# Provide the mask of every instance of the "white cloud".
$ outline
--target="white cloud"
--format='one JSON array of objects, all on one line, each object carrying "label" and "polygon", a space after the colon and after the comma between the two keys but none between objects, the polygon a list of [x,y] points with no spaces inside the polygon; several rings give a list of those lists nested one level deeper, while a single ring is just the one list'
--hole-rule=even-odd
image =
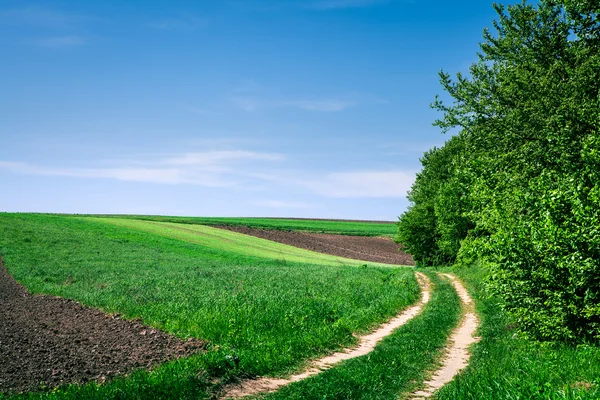
[{"label": "white cloud", "polygon": [[[247,191],[263,190],[290,190],[299,195],[313,194],[318,196],[337,198],[404,198],[415,180],[416,171],[400,170],[334,172],[320,171],[286,171],[279,168],[274,169],[272,163],[285,160],[284,156],[278,154],[254,152],[242,150],[233,151],[215,151],[199,153],[186,153],[159,159],[150,163],[143,163],[132,161],[115,167],[83,168],[65,168],[49,167],[19,162],[0,162],[0,169],[19,174],[97,179],[111,179],[120,181],[175,185],[195,185],[207,187],[232,187],[241,188]],[[305,208],[310,206],[306,203],[275,200],[264,200],[254,203],[258,206],[276,208]]]},{"label": "white cloud", "polygon": [[417,170],[405,169],[395,169],[391,170],[377,170],[338,172],[314,171],[310,173],[302,171],[270,171],[266,173],[248,173],[247,175],[255,179],[270,183],[276,186],[294,190],[296,192],[308,191],[319,196],[334,198],[404,198],[414,182]]},{"label": "white cloud", "polygon": [[198,176],[190,176],[184,170],[172,168],[151,168],[126,167],[122,168],[83,169],[66,170],[65,176],[70,176],[86,178],[97,178],[114,179],[124,181],[169,184],[195,183],[207,186],[222,186],[224,182],[215,181],[214,179],[205,180]]},{"label": "white cloud", "polygon": [[310,204],[301,202],[294,202],[275,200],[260,200],[255,202],[254,201],[254,205],[261,207],[269,208],[284,209],[289,209],[308,208],[311,206]]},{"label": "white cloud", "polygon": [[48,167],[18,162],[6,162],[0,161],[0,168],[16,173],[32,175],[73,177],[80,178],[111,179],[123,181],[163,184],[186,184],[213,187],[223,187],[240,185],[247,181],[249,176],[248,172],[257,167],[248,163],[253,162],[266,161],[270,162],[282,160],[282,156],[277,154],[253,152],[240,150],[238,151],[216,151],[200,153],[187,153],[158,160],[146,166],[131,166],[140,163],[135,161],[131,162],[124,166],[104,168],[64,168]]},{"label": "white cloud", "polygon": [[134,167],[106,168],[64,168],[46,167],[24,163],[6,162],[0,162],[0,169],[6,169],[12,172],[30,175],[57,176],[80,178],[109,179],[113,179],[122,181],[154,183],[163,184],[191,184],[214,187],[223,186],[229,186],[235,183],[220,176],[216,176],[205,171],[197,171],[174,168],[156,168]]},{"label": "white cloud", "polygon": [[248,160],[279,161],[284,159],[283,155],[271,153],[263,153],[240,150],[235,150],[233,151],[216,151],[189,153],[185,153],[177,156],[164,159],[160,162],[163,164],[185,166],[219,166],[228,162],[234,162]]},{"label": "white cloud", "polygon": [[415,179],[415,172],[399,170],[392,170],[388,171],[371,171],[343,172],[333,173],[326,175],[321,179],[316,179],[300,182],[305,186],[316,193],[327,197],[352,198],[368,197],[373,198],[405,197]]}]

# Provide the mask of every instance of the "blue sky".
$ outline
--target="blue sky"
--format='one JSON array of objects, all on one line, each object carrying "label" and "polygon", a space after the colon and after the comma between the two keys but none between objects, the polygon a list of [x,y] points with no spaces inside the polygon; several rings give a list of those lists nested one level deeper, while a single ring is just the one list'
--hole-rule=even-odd
[{"label": "blue sky", "polygon": [[488,1],[365,0],[75,1],[62,0],[37,2],[2,0],[0,4],[0,184],[0,211],[83,213],[122,213],[215,216],[277,216],[395,220],[407,207],[406,195],[420,166],[419,159],[424,151],[448,139],[430,124],[439,115],[428,107],[436,94],[442,94],[437,75],[441,68],[450,73],[464,72],[475,59],[484,26],[489,28],[496,14]]}]

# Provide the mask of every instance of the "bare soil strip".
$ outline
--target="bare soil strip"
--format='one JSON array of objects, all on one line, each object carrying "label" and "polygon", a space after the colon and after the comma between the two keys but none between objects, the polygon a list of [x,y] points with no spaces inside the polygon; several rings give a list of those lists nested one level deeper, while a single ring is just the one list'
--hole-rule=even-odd
[{"label": "bare soil strip", "polygon": [[200,351],[205,347],[205,342],[198,340],[183,341],[173,336],[146,326],[136,321],[126,321],[114,316],[110,316],[98,310],[85,307],[74,301],[62,298],[42,295],[32,296],[8,274],[0,258],[0,393],[15,393],[56,387],[67,383],[102,382],[114,376],[127,373],[140,368],[150,368],[162,362]]},{"label": "bare soil strip", "polygon": [[387,237],[350,236],[330,234],[324,234],[295,231],[269,230],[252,228],[241,226],[217,226],[220,228],[261,238],[301,248],[331,255],[367,261],[399,265],[415,265],[412,256],[400,250],[398,245],[391,239]]},{"label": "bare soil strip", "polygon": [[434,392],[449,382],[463,369],[467,366],[470,356],[469,347],[480,339],[475,334],[479,325],[479,320],[475,312],[473,302],[467,291],[458,279],[452,275],[448,274],[441,274],[451,280],[463,304],[463,318],[459,327],[453,331],[449,339],[449,344],[446,349],[446,355],[442,362],[442,366],[434,372],[432,378],[424,383],[425,388],[415,393],[412,398],[413,400],[430,398]]},{"label": "bare soil strip", "polygon": [[416,273],[422,292],[420,301],[402,312],[386,323],[382,325],[375,331],[367,335],[359,337],[359,344],[356,348],[349,349],[327,356],[315,361],[308,369],[301,373],[294,375],[287,379],[267,378],[267,377],[254,380],[243,381],[225,388],[225,393],[221,398],[225,399],[234,398],[239,398],[260,393],[274,391],[290,383],[300,381],[310,377],[316,375],[342,361],[365,355],[371,352],[379,341],[388,336],[396,329],[405,324],[420,313],[425,305],[429,302],[430,296],[430,282],[426,275],[420,273]]},{"label": "bare soil strip", "polygon": [[296,217],[292,218],[280,217],[257,217],[256,219],[284,220],[313,221],[321,221],[344,222],[359,222],[378,224],[394,224],[398,221],[371,220],[363,220],[341,219],[315,218],[308,218]]}]

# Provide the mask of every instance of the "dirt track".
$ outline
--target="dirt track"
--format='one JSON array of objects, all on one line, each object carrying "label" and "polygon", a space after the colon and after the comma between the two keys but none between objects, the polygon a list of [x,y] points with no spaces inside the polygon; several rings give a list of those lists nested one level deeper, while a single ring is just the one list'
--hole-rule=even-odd
[{"label": "dirt track", "polygon": [[400,265],[415,265],[412,257],[400,250],[398,245],[389,238],[383,237],[350,236],[312,233],[295,231],[267,230],[236,226],[219,226],[219,228],[262,238],[322,253],[343,257],[367,261]]},{"label": "dirt track", "polygon": [[[127,321],[109,316],[98,310],[85,307],[72,300],[49,296],[32,296],[8,274],[0,259],[0,393],[31,391],[39,390],[43,387],[52,388],[65,383],[82,383],[93,380],[100,381],[141,368],[149,368],[164,361],[187,355],[202,349],[205,344],[198,340],[187,342],[134,321]],[[398,246],[389,238],[361,237],[281,231],[269,231],[239,227],[226,227],[231,230],[323,253],[368,261],[404,265],[414,265],[411,256],[397,250]]]},{"label": "dirt track", "polygon": [[109,316],[98,310],[85,307],[71,300],[48,296],[32,296],[10,276],[0,260],[0,393],[31,391],[39,390],[44,386],[48,388],[56,387],[64,383],[85,382],[92,380],[102,381],[116,375],[123,374],[139,368],[149,368],[159,363],[199,351],[204,348],[204,342],[196,340],[187,342],[134,321],[127,321]]},{"label": "dirt track", "polygon": [[469,349],[472,344],[481,339],[475,335],[479,325],[479,319],[475,311],[474,304],[467,290],[457,278],[450,274],[440,274],[451,281],[461,300],[463,311],[463,316],[462,321],[450,336],[445,351],[446,355],[441,361],[441,366],[434,372],[430,379],[424,382],[424,388],[413,394],[410,400],[418,400],[427,399],[432,396],[434,392],[453,380],[456,375],[463,369],[468,366],[471,353]]},{"label": "dirt track", "polygon": [[265,377],[255,380],[246,380],[225,388],[222,399],[235,399],[267,392],[271,392],[291,383],[301,381],[333,367],[340,362],[365,355],[374,350],[376,345],[383,339],[393,333],[396,329],[405,324],[415,317],[420,314],[423,308],[430,301],[430,291],[431,283],[428,277],[421,273],[416,273],[421,289],[421,300],[416,304],[404,310],[389,321],[383,324],[376,330],[369,334],[359,337],[359,343],[357,347],[332,354],[315,361],[311,365],[308,369],[287,379],[282,379]]}]

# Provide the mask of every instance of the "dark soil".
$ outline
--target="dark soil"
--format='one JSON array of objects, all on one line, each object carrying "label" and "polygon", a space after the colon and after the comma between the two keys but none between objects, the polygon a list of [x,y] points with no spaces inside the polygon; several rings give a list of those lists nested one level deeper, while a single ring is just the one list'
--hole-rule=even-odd
[{"label": "dark soil", "polygon": [[269,230],[259,229],[242,226],[218,226],[221,228],[278,242],[322,253],[349,258],[373,262],[401,265],[415,265],[411,255],[404,253],[393,240],[387,237],[350,236],[330,234],[323,234],[295,231]]},{"label": "dark soil", "polygon": [[259,217],[256,219],[261,219],[284,220],[288,220],[311,221],[320,221],[343,222],[362,222],[366,223],[385,224],[392,224],[397,223],[393,221],[373,220],[364,220],[342,219],[338,219],[316,218],[308,218],[296,217],[292,218],[278,217]]},{"label": "dark soil", "polygon": [[[85,307],[72,300],[44,295],[31,295],[9,275],[0,258],[0,393],[14,393],[47,389],[69,383],[102,382],[115,376],[125,374],[140,368],[149,369],[160,363],[201,351],[206,344],[199,340],[186,341],[144,325],[138,321],[128,321],[115,316],[108,315],[99,310]],[[412,257],[402,251],[390,238],[378,237],[349,236],[292,231],[254,229],[241,226],[220,226],[225,229],[331,255],[374,262],[402,265],[415,265]]]},{"label": "dark soil", "polygon": [[0,393],[10,393],[39,390],[56,387],[66,383],[102,382],[114,376],[127,373],[140,368],[150,368],[162,362],[191,354],[204,349],[205,343],[199,340],[185,341],[134,321],[127,321],[115,316],[110,316],[98,310],[85,307],[72,300],[42,295],[32,296],[10,276],[0,260]]}]

